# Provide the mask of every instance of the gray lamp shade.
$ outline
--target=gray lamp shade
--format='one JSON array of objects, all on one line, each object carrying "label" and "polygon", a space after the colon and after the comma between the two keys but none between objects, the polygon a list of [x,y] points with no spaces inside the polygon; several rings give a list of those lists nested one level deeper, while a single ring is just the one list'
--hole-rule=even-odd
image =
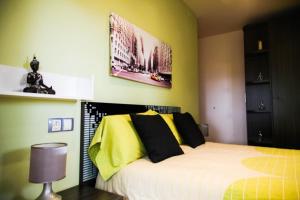
[{"label": "gray lamp shade", "polygon": [[208,124],[201,123],[200,125],[199,123],[199,127],[201,131],[201,133],[204,135],[202,136],[208,137],[209,136],[209,132],[208,128],[209,130]]},{"label": "gray lamp shade", "polygon": [[66,173],[66,167],[67,147],[67,143],[45,143],[43,144],[36,144],[31,146],[30,165],[29,177],[29,181],[35,183],[46,183],[59,180],[64,178]]}]

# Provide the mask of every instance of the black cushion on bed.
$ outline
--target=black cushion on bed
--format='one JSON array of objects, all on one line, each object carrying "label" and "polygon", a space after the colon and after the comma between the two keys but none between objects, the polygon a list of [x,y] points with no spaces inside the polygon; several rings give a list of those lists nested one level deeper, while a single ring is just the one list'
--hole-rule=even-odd
[{"label": "black cushion on bed", "polygon": [[176,127],[182,137],[184,142],[193,148],[205,143],[205,141],[204,137],[195,121],[190,113],[173,113],[174,121]]},{"label": "black cushion on bed", "polygon": [[130,114],[134,126],[141,140],[144,145],[150,159],[153,163],[159,162],[170,157],[183,154],[183,152],[174,136],[168,126],[165,122],[160,115],[142,115]]}]

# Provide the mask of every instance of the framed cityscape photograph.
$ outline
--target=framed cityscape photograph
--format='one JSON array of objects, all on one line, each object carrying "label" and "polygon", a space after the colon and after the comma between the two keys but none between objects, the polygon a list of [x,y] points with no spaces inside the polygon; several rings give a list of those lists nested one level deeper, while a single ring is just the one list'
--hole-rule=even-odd
[{"label": "framed cityscape photograph", "polygon": [[110,53],[111,75],[114,76],[144,83],[167,88],[172,88],[172,51],[170,46],[156,38],[119,16],[112,13],[110,16]]}]

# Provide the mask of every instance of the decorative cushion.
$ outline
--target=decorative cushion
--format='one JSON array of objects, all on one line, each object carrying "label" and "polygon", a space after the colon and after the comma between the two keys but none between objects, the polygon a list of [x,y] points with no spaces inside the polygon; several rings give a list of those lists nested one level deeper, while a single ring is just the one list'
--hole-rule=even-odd
[{"label": "decorative cushion", "polygon": [[183,141],[174,123],[173,114],[160,114],[157,112],[150,109],[149,110],[143,113],[137,113],[140,115],[155,115],[159,114],[162,117],[169,127],[176,139],[180,145],[183,144]]},{"label": "decorative cushion", "polygon": [[190,113],[174,113],[173,115],[175,124],[177,129],[182,137],[184,142],[190,146],[194,148],[200,145],[205,143],[205,141],[204,137],[201,132],[198,126]]},{"label": "decorative cushion", "polygon": [[153,163],[159,162],[170,157],[183,154],[183,152],[178,143],[175,137],[166,123],[160,115],[142,115],[130,114],[134,126],[141,140],[144,145],[150,159]]},{"label": "decorative cushion", "polygon": [[141,113],[137,113],[140,115],[155,115],[159,114],[159,113],[151,109],[146,110],[148,111]]},{"label": "decorative cushion", "polygon": [[165,121],[169,127],[176,139],[180,145],[183,144],[183,141],[174,123],[173,114],[160,114],[160,115]]}]

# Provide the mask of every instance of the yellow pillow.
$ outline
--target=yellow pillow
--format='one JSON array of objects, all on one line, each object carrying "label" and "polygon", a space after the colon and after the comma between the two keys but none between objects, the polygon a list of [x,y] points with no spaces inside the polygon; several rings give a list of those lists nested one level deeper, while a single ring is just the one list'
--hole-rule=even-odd
[{"label": "yellow pillow", "polygon": [[176,139],[180,145],[183,144],[183,141],[174,123],[173,116],[173,114],[160,114],[167,124],[172,132]]},{"label": "yellow pillow", "polygon": [[[173,114],[160,114],[160,115],[164,120],[167,124],[173,134],[180,145],[183,144],[183,141],[174,123],[174,121]],[[149,110],[143,113],[140,114],[147,115],[156,115],[160,113],[157,113],[157,112],[150,109]]]},{"label": "yellow pillow", "polygon": [[139,113],[137,114],[144,115],[155,115],[159,114],[159,113],[150,109],[145,112],[143,113]]}]

